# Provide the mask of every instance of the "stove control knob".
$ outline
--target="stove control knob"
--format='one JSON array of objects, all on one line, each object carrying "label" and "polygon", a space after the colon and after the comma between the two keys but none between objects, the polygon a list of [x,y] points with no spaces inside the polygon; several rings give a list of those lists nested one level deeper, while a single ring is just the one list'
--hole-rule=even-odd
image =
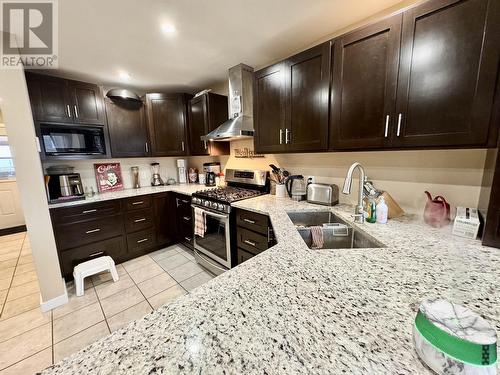
[{"label": "stove control knob", "polygon": [[223,212],[225,212],[225,205],[223,204],[218,204],[218,210],[219,210]]},{"label": "stove control knob", "polygon": [[210,203],[210,202],[206,200],[202,202],[204,203],[203,204],[205,207],[209,207]]},{"label": "stove control knob", "polygon": [[213,209],[217,209],[218,205],[216,202],[212,202],[211,204],[211,208]]}]

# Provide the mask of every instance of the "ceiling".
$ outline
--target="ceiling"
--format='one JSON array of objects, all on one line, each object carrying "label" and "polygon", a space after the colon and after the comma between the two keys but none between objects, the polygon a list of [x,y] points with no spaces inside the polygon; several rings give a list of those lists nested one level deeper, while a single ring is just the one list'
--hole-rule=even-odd
[{"label": "ceiling", "polygon": [[[400,0],[181,0],[59,0],[59,74],[111,86],[125,86],[143,90],[195,91],[225,80],[228,68],[241,62],[257,68],[281,59],[310,45],[321,38],[400,2]],[[166,23],[175,25],[176,32],[169,34],[162,33],[161,26]],[[120,72],[127,72],[130,76],[127,80],[120,76]]]}]

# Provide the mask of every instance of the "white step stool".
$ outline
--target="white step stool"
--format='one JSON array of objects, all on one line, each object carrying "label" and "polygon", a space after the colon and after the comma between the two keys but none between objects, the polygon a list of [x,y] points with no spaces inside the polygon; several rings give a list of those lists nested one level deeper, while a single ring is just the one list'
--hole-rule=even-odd
[{"label": "white step stool", "polygon": [[94,275],[104,271],[109,271],[111,274],[114,282],[118,281],[119,278],[116,269],[115,264],[113,260],[110,256],[103,256],[81,263],[74,267],[73,275],[76,288],[76,296],[83,296],[84,292],[84,280],[86,277]]}]

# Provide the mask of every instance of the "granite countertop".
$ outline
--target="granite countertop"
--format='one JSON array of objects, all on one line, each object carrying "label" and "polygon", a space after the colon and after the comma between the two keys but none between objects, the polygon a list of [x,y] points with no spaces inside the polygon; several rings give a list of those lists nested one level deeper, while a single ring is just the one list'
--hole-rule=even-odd
[{"label": "granite countertop", "polygon": [[413,320],[420,302],[425,298],[439,297],[467,306],[481,315],[500,331],[500,290],[499,286],[500,250],[481,246],[479,241],[462,239],[452,236],[450,227],[439,230],[428,227],[412,216],[391,220],[386,225],[365,223],[357,226],[388,246],[384,248],[363,249],[308,250],[285,211],[310,210],[330,210],[349,221],[352,207],[341,205],[330,208],[268,196],[262,196],[238,202],[233,206],[269,215],[278,241],[277,245],[214,279],[184,296],[71,356],[43,372],[47,374],[148,374],[155,373],[304,374],[344,373],[367,374],[422,374],[430,372],[418,359],[412,343]]},{"label": "granite countertop", "polygon": [[111,200],[158,193],[170,191],[187,195],[190,195],[197,191],[211,188],[212,187],[207,187],[203,184],[196,184],[178,184],[159,186],[149,186],[136,189],[131,188],[113,192],[102,193],[98,193],[91,197],[87,197],[83,200],[79,200],[59,203],[49,204],[49,208],[55,208],[73,206]]}]

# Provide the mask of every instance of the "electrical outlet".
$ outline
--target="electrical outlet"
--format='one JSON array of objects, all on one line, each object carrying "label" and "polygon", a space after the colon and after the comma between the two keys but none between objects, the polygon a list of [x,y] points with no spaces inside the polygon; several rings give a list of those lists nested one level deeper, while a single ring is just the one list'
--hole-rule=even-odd
[{"label": "electrical outlet", "polygon": [[316,183],[316,181],[315,176],[307,176],[306,179],[306,183]]}]

